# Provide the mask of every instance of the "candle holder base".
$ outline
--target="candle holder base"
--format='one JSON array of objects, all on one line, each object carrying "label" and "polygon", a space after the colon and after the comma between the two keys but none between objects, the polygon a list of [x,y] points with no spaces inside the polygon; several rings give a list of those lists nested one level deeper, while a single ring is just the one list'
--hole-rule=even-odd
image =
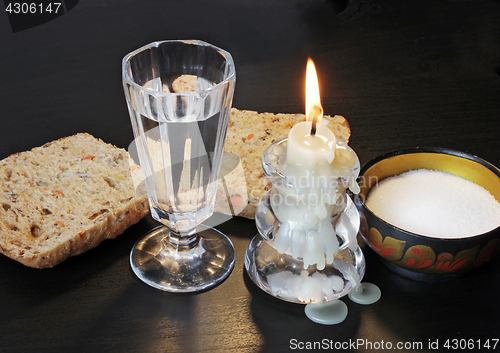
[{"label": "candle holder base", "polygon": [[327,264],[324,269],[320,270],[314,265],[305,269],[302,259],[296,259],[289,255],[281,254],[271,245],[259,235],[256,235],[248,245],[245,255],[245,267],[248,274],[254,283],[265,292],[279,299],[290,302],[304,304],[327,302],[340,298],[350,293],[354,287],[359,284],[365,273],[365,258],[359,245],[355,251],[346,248],[335,255],[333,264]]}]

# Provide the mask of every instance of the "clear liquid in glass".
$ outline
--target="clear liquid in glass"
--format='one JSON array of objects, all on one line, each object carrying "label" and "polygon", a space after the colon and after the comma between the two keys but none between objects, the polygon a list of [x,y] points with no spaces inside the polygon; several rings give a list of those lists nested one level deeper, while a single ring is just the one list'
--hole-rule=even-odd
[{"label": "clear liquid in glass", "polygon": [[[181,102],[177,102],[178,109],[169,116],[167,112],[163,114],[153,114],[145,109],[134,109],[132,123],[133,127],[136,131],[136,146],[143,162],[141,166],[145,177],[145,186],[150,200],[152,217],[178,232],[185,232],[193,228],[212,215],[217,183],[215,177],[220,169],[221,155],[218,151],[222,149],[222,142],[224,137],[222,133],[225,129],[220,125],[224,123],[220,112],[214,112],[213,106],[206,102],[204,111],[192,111],[188,112],[185,108],[185,103],[192,97],[174,97]],[[201,78],[197,78],[205,87],[213,84]],[[150,81],[146,86],[154,86]]]}]

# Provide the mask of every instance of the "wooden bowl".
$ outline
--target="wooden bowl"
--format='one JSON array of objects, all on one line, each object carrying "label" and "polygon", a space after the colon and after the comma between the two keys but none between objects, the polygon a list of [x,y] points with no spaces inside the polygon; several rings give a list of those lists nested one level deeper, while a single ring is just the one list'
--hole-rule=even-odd
[{"label": "wooden bowl", "polygon": [[413,148],[398,150],[382,155],[372,160],[362,167],[358,180],[361,190],[359,194],[354,197],[354,202],[360,214],[361,222],[360,233],[371,249],[376,252],[388,267],[399,274],[415,279],[426,280],[440,280],[456,277],[483,264],[492,258],[500,247],[500,226],[488,232],[465,238],[438,238],[419,235],[399,228],[378,217],[365,206],[365,201],[371,188],[383,179],[416,169],[426,169],[443,171],[463,177],[474,182],[487,190],[500,202],[500,170],[492,164],[473,155],[444,148],[418,148]]}]

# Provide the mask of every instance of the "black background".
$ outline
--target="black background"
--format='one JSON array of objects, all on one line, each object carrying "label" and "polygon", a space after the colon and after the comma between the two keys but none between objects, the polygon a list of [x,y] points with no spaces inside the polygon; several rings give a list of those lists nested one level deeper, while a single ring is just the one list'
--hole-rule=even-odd
[{"label": "black background", "polygon": [[[7,13],[0,15],[0,158],[79,132],[87,132],[125,149],[133,138],[121,83],[121,57],[148,42],[166,39],[201,39],[230,51],[238,68],[234,107],[265,112],[295,113],[304,111],[304,79],[306,59],[310,56],[316,62],[325,113],[345,115],[352,129],[350,144],[363,163],[380,154],[399,148],[419,146],[445,147],[475,154],[499,166],[500,60],[500,2],[492,0],[430,0],[412,1],[390,0],[333,1],[315,0],[218,0],[152,1],[126,0],[89,0],[80,2],[61,17],[40,25],[13,33]],[[441,352],[447,339],[483,341],[500,338],[498,319],[500,288],[497,280],[500,263],[498,257],[459,280],[443,283],[415,282],[396,275],[384,267],[366,247],[367,270],[365,280],[380,286],[383,298],[373,306],[362,306],[345,299],[350,314],[340,326],[315,325],[304,316],[303,307],[275,300],[255,287],[243,270],[244,248],[256,233],[254,221],[236,218],[219,226],[233,241],[237,254],[236,266],[229,279],[214,289],[197,295],[172,295],[152,289],[134,277],[127,260],[134,241],[157,224],[148,217],[117,238],[51,269],[35,271],[5,257],[0,257],[0,352],[198,352],[213,351],[244,352],[278,352],[290,350],[290,340],[346,342],[359,339],[369,342],[422,342],[425,353],[429,343],[438,340]]]}]

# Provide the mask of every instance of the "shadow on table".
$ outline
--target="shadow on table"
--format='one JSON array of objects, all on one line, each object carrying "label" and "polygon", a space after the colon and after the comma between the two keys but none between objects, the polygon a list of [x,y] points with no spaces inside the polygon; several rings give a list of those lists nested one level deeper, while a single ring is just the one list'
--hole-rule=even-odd
[{"label": "shadow on table", "polygon": [[94,287],[95,291],[108,289],[113,286],[106,274],[112,272],[118,274],[114,281],[126,280],[129,275],[128,271],[120,271],[119,266],[128,266],[128,258],[130,250],[137,239],[150,229],[154,221],[148,216],[128,229],[116,239],[105,240],[98,246],[82,254],[69,258],[52,268],[44,269],[36,269],[25,266],[13,260],[3,256],[0,257],[0,275],[2,282],[0,289],[0,300],[5,299],[10,304],[5,306],[2,313],[2,322],[8,322],[24,315],[30,315],[34,309],[70,297],[74,291],[79,290],[85,292],[90,287]]},{"label": "shadow on table", "polygon": [[[177,351],[188,351],[192,342],[185,338],[197,323],[200,296],[185,294],[172,294],[153,289],[134,277],[128,261],[130,250],[137,239],[154,225],[153,221],[146,219],[132,227],[118,239],[104,242],[98,247],[86,253],[70,259],[51,269],[40,270],[28,268],[9,259],[0,258],[0,273],[2,280],[0,291],[0,300],[3,304],[0,319],[1,335],[3,342],[1,351],[26,352],[141,352],[156,351],[157,347],[176,347]],[[185,344],[187,350],[180,347],[178,342]]]}]

